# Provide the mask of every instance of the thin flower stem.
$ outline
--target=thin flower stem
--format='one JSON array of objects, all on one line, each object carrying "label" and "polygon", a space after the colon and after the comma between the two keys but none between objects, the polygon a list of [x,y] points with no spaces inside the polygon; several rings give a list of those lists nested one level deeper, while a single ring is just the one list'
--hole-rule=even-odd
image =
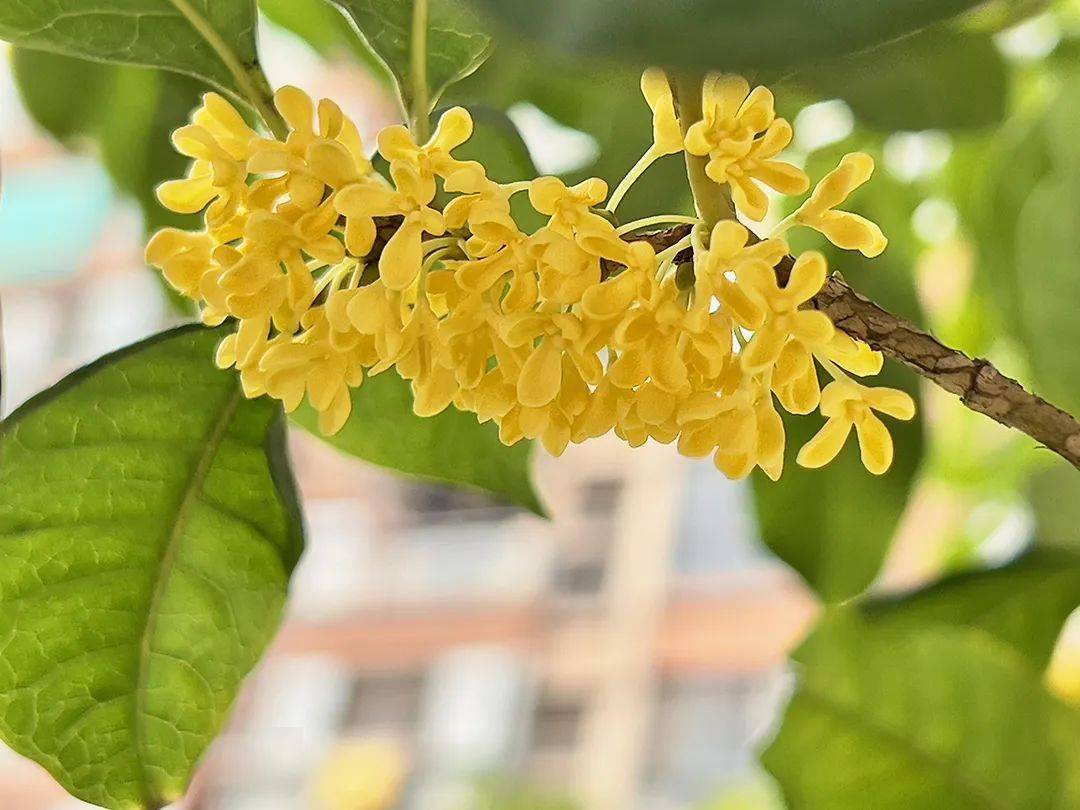
[{"label": "thin flower stem", "polygon": [[280,140],[284,140],[289,132],[286,124],[273,105],[272,94],[268,81],[258,65],[245,66],[233,48],[227,43],[199,9],[189,0],[170,0],[173,6],[204,39],[229,71],[245,99],[257,112],[273,135]]},{"label": "thin flower stem", "polygon": [[797,210],[779,222],[770,233],[769,238],[775,238],[782,235],[792,228],[800,224],[797,219]]},{"label": "thin flower stem", "polygon": [[814,352],[813,355],[820,365],[836,380],[852,381],[850,376],[834,362]]},{"label": "thin flower stem", "polygon": [[653,162],[662,156],[656,150],[653,144],[639,159],[627,173],[612,193],[604,210],[614,213],[625,195],[636,181],[640,178]]},{"label": "thin flower stem", "polygon": [[679,252],[691,244],[691,239],[688,235],[678,242],[663,250],[661,253],[657,254],[657,259],[660,261],[665,261],[673,257]]},{"label": "thin flower stem", "polygon": [[449,246],[442,249],[432,251],[426,258],[423,263],[421,270],[422,275],[426,274],[437,263],[448,255],[453,252],[456,246]]},{"label": "thin flower stem", "polygon": [[458,237],[452,236],[450,237],[445,237],[428,240],[424,242],[424,248],[425,254],[430,254],[447,247],[459,245],[460,240]]},{"label": "thin flower stem", "polygon": [[427,42],[428,20],[428,0],[413,0],[413,10],[410,49],[410,71],[411,89],[410,110],[411,125],[416,141],[422,143],[428,140],[430,133],[430,105],[427,81]]}]

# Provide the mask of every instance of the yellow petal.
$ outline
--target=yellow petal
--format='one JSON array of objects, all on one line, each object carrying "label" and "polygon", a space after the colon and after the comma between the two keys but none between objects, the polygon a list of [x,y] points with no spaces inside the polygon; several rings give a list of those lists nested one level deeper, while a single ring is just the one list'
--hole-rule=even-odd
[{"label": "yellow petal", "polygon": [[913,418],[915,414],[915,404],[911,396],[900,390],[882,387],[868,389],[864,395],[864,401],[875,410],[901,420],[907,421]]},{"label": "yellow petal", "polygon": [[473,130],[473,122],[470,114],[465,108],[458,106],[446,111],[440,118],[429,144],[447,152],[463,144],[471,137]]},{"label": "yellow petal", "polygon": [[768,213],[768,199],[766,195],[750,177],[743,176],[732,178],[731,184],[733,200],[738,210],[742,212],[746,217],[756,222],[762,221]]},{"label": "yellow petal", "polygon": [[561,378],[562,348],[558,341],[550,338],[544,338],[526,361],[522,369],[517,385],[518,400],[526,407],[542,407],[553,401],[560,391]]},{"label": "yellow petal", "polygon": [[559,178],[545,176],[537,178],[531,182],[528,191],[530,203],[537,212],[547,215],[554,214],[556,206],[568,190],[565,185]]},{"label": "yellow petal", "polygon": [[750,91],[749,83],[741,76],[729,74],[709,74],[703,83],[702,100],[703,108],[707,115],[711,115],[718,119],[731,119],[735,117]]},{"label": "yellow petal", "polygon": [[825,213],[815,227],[819,230],[835,245],[843,249],[859,251],[868,258],[873,258],[881,254],[887,247],[888,241],[879,226],[862,216],[848,212],[838,211],[830,211]]},{"label": "yellow petal", "polygon": [[310,170],[324,183],[334,188],[340,188],[359,179],[360,172],[350,152],[339,142],[327,140],[318,140],[309,146],[306,157]]},{"label": "yellow petal", "polygon": [[789,336],[787,332],[770,322],[766,324],[757,331],[743,350],[740,356],[740,362],[743,369],[747,374],[756,374],[771,368],[776,363]]},{"label": "yellow petal", "polygon": [[388,289],[398,291],[404,290],[411,286],[419,274],[422,262],[422,228],[414,219],[407,218],[387,243],[379,260],[379,276]]},{"label": "yellow petal", "polygon": [[893,460],[893,443],[890,435],[884,424],[874,414],[866,413],[855,425],[858,436],[862,461],[867,470],[873,474],[880,475],[887,471]]},{"label": "yellow petal", "polygon": [[825,347],[831,339],[834,332],[834,327],[830,319],[822,312],[810,310],[802,310],[793,314],[789,320],[789,328],[792,335],[808,347]]},{"label": "yellow petal", "polygon": [[774,161],[770,160],[762,163],[751,171],[753,177],[783,195],[796,195],[804,193],[809,186],[809,179],[805,172],[797,167],[781,161]]},{"label": "yellow petal", "polygon": [[352,403],[349,388],[341,386],[328,409],[319,414],[318,427],[323,435],[334,435],[344,427],[351,413]]},{"label": "yellow petal", "polygon": [[385,159],[392,162],[402,160],[414,160],[419,152],[419,149],[406,127],[399,125],[392,125],[381,130],[377,137],[378,152]]},{"label": "yellow petal", "polygon": [[797,458],[797,463],[801,466],[813,469],[822,467],[830,462],[838,455],[851,431],[852,425],[850,420],[835,418],[831,418],[826,423],[810,441],[800,449]]},{"label": "yellow petal", "polygon": [[299,132],[311,133],[314,116],[314,105],[311,98],[297,87],[287,85],[278,89],[274,94],[274,105],[292,129]]},{"label": "yellow petal", "polygon": [[789,280],[784,289],[788,296],[797,304],[802,304],[809,300],[821,290],[825,283],[827,274],[827,264],[823,255],[815,251],[807,251],[799,256],[792,269]]}]

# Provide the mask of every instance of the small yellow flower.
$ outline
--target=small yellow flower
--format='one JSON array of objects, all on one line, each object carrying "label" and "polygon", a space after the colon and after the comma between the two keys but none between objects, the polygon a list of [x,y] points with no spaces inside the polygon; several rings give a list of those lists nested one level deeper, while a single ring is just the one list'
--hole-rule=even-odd
[{"label": "small yellow flower", "polygon": [[379,154],[392,163],[409,163],[426,182],[438,176],[446,180],[450,191],[472,190],[482,185],[486,175],[482,166],[474,161],[462,161],[452,157],[451,152],[469,139],[473,132],[473,121],[467,110],[461,107],[454,107],[442,115],[432,136],[423,146],[418,145],[407,128],[399,125],[390,126],[382,130],[378,136]]},{"label": "small yellow flower", "polygon": [[857,250],[869,258],[877,257],[885,250],[888,241],[878,226],[865,218],[850,212],[835,210],[842,203],[858,188],[869,180],[874,170],[873,158],[864,153],[850,153],[843,158],[838,167],[823,178],[811,195],[794,214],[795,220],[822,233],[834,244],[842,249]]},{"label": "small yellow flower", "polygon": [[854,426],[857,433],[862,461],[867,470],[876,475],[884,474],[891,465],[893,457],[893,443],[886,427],[872,411],[877,411],[901,420],[910,420],[915,414],[914,402],[906,392],[888,388],[869,388],[849,380],[841,379],[829,384],[821,394],[821,412],[828,420],[818,433],[800,450],[797,460],[800,465],[810,468],[821,467],[837,456]]},{"label": "small yellow flower", "polygon": [[801,169],[774,159],[792,140],[792,129],[785,120],[776,118],[772,93],[760,85],[751,92],[746,80],[738,76],[712,74],[704,82],[702,95],[703,119],[690,126],[685,139],[685,148],[690,154],[709,157],[705,172],[714,182],[731,185],[733,198],[737,208],[753,221],[761,221],[767,213],[768,199],[756,182],[762,183],[784,194],[800,194],[808,188],[809,180]]},{"label": "small yellow flower", "polygon": [[210,267],[214,241],[204,232],[189,232],[174,228],[165,228],[154,234],[147,244],[145,255],[146,263],[161,269],[165,278],[179,293],[198,301],[201,279]]},{"label": "small yellow flower", "polygon": [[591,208],[603,202],[607,195],[607,184],[599,178],[591,178],[569,188],[557,177],[541,177],[531,182],[528,193],[530,202],[536,211],[551,217],[548,227],[567,237],[573,237],[576,229],[582,227],[595,229],[600,227],[595,220],[609,224],[601,217],[591,212]]},{"label": "small yellow flower", "polygon": [[248,191],[246,159],[238,159],[223,148],[209,131],[196,125],[180,127],[173,135],[173,142],[178,152],[195,160],[185,179],[163,182],[157,189],[158,200],[168,209],[178,213],[188,214],[200,212],[209,205],[206,217],[208,225],[212,228],[220,227],[233,217],[244,202]]},{"label": "small yellow flower", "polygon": [[380,276],[391,290],[401,290],[409,288],[419,275],[423,259],[422,237],[425,232],[434,235],[443,234],[445,227],[442,214],[429,205],[435,194],[435,182],[429,177],[423,176],[412,163],[400,162],[390,166],[395,188],[372,182],[358,182],[345,187],[334,198],[335,209],[346,217],[347,229],[352,226],[354,234],[354,246],[360,251],[374,236],[374,217],[397,215],[404,217],[402,223],[384,247],[379,263]]},{"label": "small yellow flower", "polygon": [[[648,226],[686,222],[684,215],[657,215],[617,228],[610,212],[651,161],[682,149],[704,157],[713,182],[730,184],[735,205],[743,214],[760,220],[768,205],[761,183],[784,193],[801,193],[809,183],[800,170],[773,159],[791,141],[791,126],[776,117],[771,93],[732,76],[711,76],[703,89],[704,118],[682,139],[670,89],[662,73],[650,69],[640,83],[653,115],[654,142],[606,201],[607,184],[594,178],[569,188],[556,177],[501,184],[487,178],[484,166],[451,155],[473,133],[469,112],[457,107],[443,116],[431,140],[419,146],[405,127],[389,127],[378,135],[379,150],[389,162],[389,181],[372,170],[354,124],[328,99],[317,103],[297,88],[283,87],[274,101],[290,129],[284,141],[260,137],[223,98],[211,93],[173,140],[194,162],[187,178],[161,186],[161,197],[177,211],[204,211],[205,231],[162,230],[149,241],[146,256],[176,289],[200,304],[202,321],[213,326],[234,318],[237,328],[218,345],[216,363],[236,370],[246,397],[272,396],[291,412],[307,398],[325,434],[339,431],[351,414],[352,392],[366,377],[392,369],[411,384],[414,413],[429,417],[452,405],[498,425],[503,443],[535,438],[554,456],[571,444],[612,432],[630,445],[676,442],[685,455],[709,456],[728,477],[743,478],[757,466],[776,479],[784,466],[785,431],[775,402],[800,415],[819,407],[829,422],[799,455],[800,464],[818,466],[833,458],[854,426],[869,470],[880,473],[891,459],[891,440],[871,409],[909,419],[914,405],[902,392],[864,388],[843,375],[879,372],[883,357],[842,333],[821,313],[805,306],[825,282],[826,265],[819,253],[802,255],[781,288],[776,275],[789,250],[782,238],[759,240],[738,221],[719,221],[708,234],[694,219],[689,237],[657,253],[649,240],[628,235]],[[838,245],[874,252],[879,245],[874,227],[836,207],[869,176],[868,157],[849,155],[789,221],[816,226]],[[522,230],[511,211],[512,196],[527,190],[530,204],[549,221],[531,234]],[[816,362],[840,381],[821,391]],[[393,229],[374,266],[376,239]]]},{"label": "small yellow flower", "polygon": [[754,383],[748,385],[728,397],[716,419],[718,438],[714,461],[718,469],[731,479],[738,480],[746,477],[755,467],[759,467],[774,481],[779,479],[784,464],[785,432],[782,420],[776,411],[769,394],[756,388]]},{"label": "small yellow flower", "polygon": [[739,289],[745,292],[747,299],[759,308],[761,317],[743,325],[756,331],[741,355],[742,368],[749,374],[756,374],[774,367],[789,339],[794,339],[810,349],[822,347],[829,343],[835,331],[832,322],[821,312],[799,308],[819,292],[825,281],[827,269],[824,257],[818,252],[808,252],[801,255],[794,265],[787,286],[780,288],[773,268],[762,262],[744,262],[738,270]]}]

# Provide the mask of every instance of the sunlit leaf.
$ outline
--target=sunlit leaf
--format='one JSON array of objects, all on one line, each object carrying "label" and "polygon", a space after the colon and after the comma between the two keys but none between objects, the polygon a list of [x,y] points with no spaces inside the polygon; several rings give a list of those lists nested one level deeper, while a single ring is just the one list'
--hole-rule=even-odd
[{"label": "sunlit leaf", "polygon": [[1037,546],[1010,563],[994,569],[971,571],[951,576],[910,594],[870,602],[862,609],[872,628],[882,631],[893,627],[964,626],[984,630],[1010,646],[1029,660],[1039,670],[1045,668],[1066,619],[1080,604],[1080,557],[1075,551]]},{"label": "sunlit leaf", "polygon": [[159,807],[182,796],[197,760],[223,725],[242,679],[257,661],[279,624],[290,575],[303,548],[302,528],[286,452],[281,408],[269,400],[244,400],[235,375],[215,369],[211,356],[221,331],[187,325],[100,359],[28,402],[0,425],[0,629],[5,642],[0,677],[0,736],[10,747],[42,764],[71,794],[116,810]]},{"label": "sunlit leaf", "polygon": [[20,46],[88,59],[160,68],[196,77],[244,102],[265,91],[264,79],[258,64],[255,37],[256,12],[254,0],[100,0],[89,4],[80,0],[24,0],[0,4],[0,38]]},{"label": "sunlit leaf", "polygon": [[[426,43],[424,59],[429,109],[433,109],[448,86],[473,72],[489,54],[492,40],[481,30],[474,16],[451,0],[422,0],[427,9]],[[397,81],[405,108],[410,109],[417,94],[412,67],[412,57],[415,46],[413,31],[415,0],[329,0],[341,8],[354,22],[372,50],[385,64]]]},{"label": "sunlit leaf", "polygon": [[1062,732],[1067,725],[1075,733],[1075,713],[1054,700],[1043,688],[1040,674],[1009,648],[982,631],[937,627],[908,631],[868,628],[850,614],[828,617],[796,655],[800,663],[799,682],[776,738],[761,757],[766,767],[777,779],[791,810],[908,810],[915,807],[942,810],[1023,809],[1076,806],[1065,796],[1072,788],[1075,741]]}]

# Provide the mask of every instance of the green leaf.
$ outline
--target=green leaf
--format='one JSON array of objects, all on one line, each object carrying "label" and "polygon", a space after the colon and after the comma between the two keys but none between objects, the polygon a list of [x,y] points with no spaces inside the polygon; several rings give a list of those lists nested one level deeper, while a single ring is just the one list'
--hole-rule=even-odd
[{"label": "green leaf", "polygon": [[189,75],[199,79],[246,103],[255,103],[268,93],[256,54],[256,13],[254,0],[99,0],[91,5],[79,0],[25,0],[0,4],[0,38],[20,46],[99,61],[154,67]]},{"label": "green leaf", "polygon": [[1045,669],[1065,621],[1080,603],[1080,557],[1076,552],[1060,549],[1035,547],[1014,561],[995,569],[971,571],[948,577],[913,593],[898,597],[871,601],[863,607],[863,613],[875,630],[897,627],[962,626],[981,629],[1010,646],[1029,660],[1037,670]]},{"label": "green leaf", "polygon": [[840,98],[847,102],[862,123],[881,130],[974,129],[999,124],[1005,115],[1008,88],[1005,62],[990,35],[966,33],[936,28],[871,50],[811,67],[800,73],[797,81],[810,87],[823,96]]},{"label": "green leaf", "polygon": [[640,65],[656,65],[729,70],[786,69],[852,53],[899,37],[951,17],[976,5],[979,0],[879,0],[870,4],[864,0],[762,0],[753,4],[737,0],[683,0],[677,4],[642,0],[472,0],[476,7],[525,37],[535,39],[562,52],[585,57],[615,57]]},{"label": "green leaf", "polygon": [[354,22],[371,49],[385,64],[397,83],[405,109],[410,111],[417,94],[412,72],[413,32],[414,8],[422,2],[427,8],[426,47],[426,89],[420,88],[426,94],[429,111],[433,109],[448,86],[474,72],[490,54],[491,38],[481,32],[476,17],[451,0],[330,0],[344,11]]},{"label": "green leaf", "polygon": [[1021,210],[1017,225],[1015,269],[1018,280],[1015,305],[1020,320],[1022,337],[1038,382],[1037,391],[1059,406],[1071,412],[1080,412],[1080,353],[1070,349],[1080,344],[1080,320],[1076,316],[1076,302],[1080,300],[1080,200],[1075,193],[1077,174],[1060,173],[1048,177],[1039,183]]},{"label": "green leaf", "polygon": [[1015,262],[1018,220],[1022,208],[1035,186],[1053,170],[1041,121],[1037,119],[1014,118],[1008,120],[986,149],[969,148],[964,160],[951,160],[960,190],[961,212],[978,253],[978,271],[974,280],[978,289],[985,294],[995,313],[1009,333],[1016,337],[1022,332],[1016,305],[1020,283]]},{"label": "green leaf", "polygon": [[360,387],[352,391],[353,411],[344,428],[335,436],[323,437],[318,430],[316,413],[306,404],[293,415],[297,422],[339,450],[374,464],[424,479],[476,488],[545,517],[545,512],[532,485],[529,469],[531,443],[523,441],[509,447],[501,445],[494,424],[481,425],[474,415],[449,408],[437,416],[421,418],[412,412],[412,394],[408,383],[391,371],[366,379]]},{"label": "green leaf", "polygon": [[1050,466],[1032,475],[1028,488],[1029,499],[1036,519],[1036,536],[1041,545],[1064,549],[1080,553],[1080,473],[1070,465],[1055,458]]},{"label": "green leaf", "polygon": [[791,810],[907,810],[918,807],[927,810],[1030,810],[1076,806],[1061,799],[1071,789],[1075,736],[1063,734],[1063,725],[1075,731],[1076,714],[1048,696],[1037,672],[1011,650],[980,631],[935,627],[909,633],[866,627],[850,614],[828,617],[799,652],[802,674],[778,735],[762,756],[764,765],[777,779]]},{"label": "green leaf", "polygon": [[271,400],[244,400],[235,375],[215,369],[211,358],[222,331],[186,325],[97,360],[29,401],[0,425],[0,631],[5,643],[0,676],[0,736],[10,747],[42,764],[74,796],[112,809],[157,808],[182,796],[196,761],[223,725],[242,679],[256,662],[279,625],[290,576],[303,546],[301,519],[288,463],[282,412]]}]

